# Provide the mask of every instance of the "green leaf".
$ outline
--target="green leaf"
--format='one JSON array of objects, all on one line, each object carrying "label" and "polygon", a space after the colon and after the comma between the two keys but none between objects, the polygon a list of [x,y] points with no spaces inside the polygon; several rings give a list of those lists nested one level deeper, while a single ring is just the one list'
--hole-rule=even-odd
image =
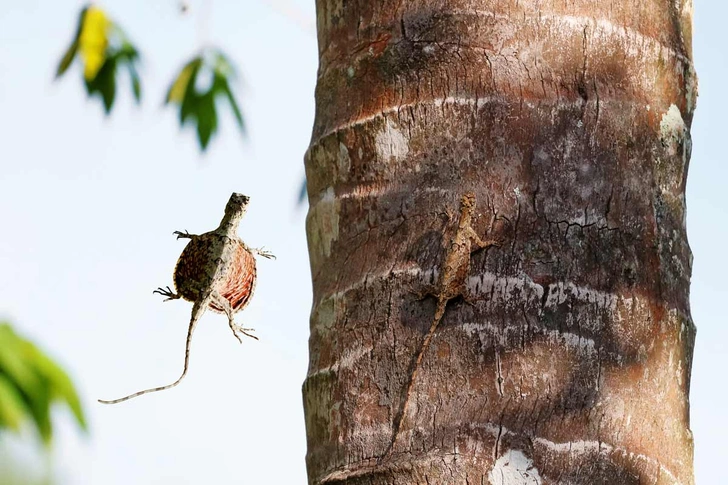
[{"label": "green leaf", "polygon": [[111,57],[107,57],[95,78],[90,81],[85,81],[87,92],[90,96],[97,94],[101,97],[104,105],[105,112],[108,116],[114,103],[116,88],[116,83],[115,76],[117,59],[116,55]]},{"label": "green leaf", "polygon": [[216,73],[215,77],[214,84],[220,88],[217,91],[223,94],[227,99],[232,109],[240,130],[245,134],[245,127],[243,117],[240,109],[232,92],[227,78],[221,75]]},{"label": "green leaf", "polygon": [[79,44],[78,45],[78,41],[74,41],[68,48],[61,60],[57,69],[55,78],[58,78],[63,75],[70,66],[77,53]]},{"label": "green leaf", "polygon": [[5,426],[16,430],[22,418],[31,418],[44,443],[49,444],[52,438],[53,429],[50,410],[52,402],[61,401],[67,403],[82,429],[86,430],[87,426],[79,398],[67,374],[56,364],[33,344],[17,335],[8,324],[0,324],[0,426]]},{"label": "green leaf", "polygon": [[56,78],[57,78],[64,74],[71,64],[77,53],[79,45],[79,40],[82,29],[84,17],[89,7],[84,7],[80,13],[76,33],[72,42],[66,51],[60,62],[56,72]]},{"label": "green leaf", "polygon": [[20,391],[31,399],[39,390],[43,388],[44,384],[28,360],[22,348],[23,341],[13,333],[10,327],[4,325],[0,327],[0,371],[15,383]]},{"label": "green leaf", "polygon": [[16,390],[18,395],[27,408],[44,442],[48,442],[52,433],[48,408],[49,408],[48,388],[46,380],[39,375],[33,365],[34,355],[28,351],[27,342],[15,334],[9,325],[1,325],[0,330],[0,369]]},{"label": "green leaf", "polygon": [[[134,45],[127,40],[123,40],[121,46],[118,50],[117,54],[120,59],[123,58],[126,62],[133,63],[139,59],[139,52]],[[115,26],[119,32],[121,31]]]},{"label": "green leaf", "polygon": [[230,84],[230,80],[235,78],[236,72],[233,64],[223,52],[218,49],[214,55],[214,60],[213,64],[214,74],[213,88],[216,95],[221,95],[227,98],[239,127],[244,134],[245,132],[245,127],[242,113],[231,89]]},{"label": "green leaf", "polygon": [[133,64],[129,62],[128,67],[129,71],[132,85],[133,94],[136,101],[138,104],[141,100],[141,85],[140,81],[139,76]]},{"label": "green leaf", "polygon": [[139,58],[139,52],[132,44],[127,41],[124,41],[115,56],[118,65],[125,65],[129,73],[132,87],[132,93],[137,103],[141,102],[141,84],[139,75],[135,65]]},{"label": "green leaf", "polygon": [[0,428],[5,427],[18,432],[25,416],[30,412],[22,396],[15,385],[13,381],[0,372]]},{"label": "green leaf", "polygon": [[82,429],[87,430],[87,423],[82,408],[80,399],[68,375],[54,362],[30,342],[24,343],[33,357],[32,362],[39,373],[45,378],[49,385],[51,399],[61,399],[68,405]]},{"label": "green leaf", "polygon": [[217,131],[217,116],[215,106],[214,94],[211,89],[208,93],[203,96],[199,97],[199,103],[197,104],[198,140],[203,151],[206,149],[212,136]]},{"label": "green leaf", "polygon": [[32,400],[28,403],[37,429],[44,443],[49,444],[52,438],[53,429],[51,420],[50,411],[51,400],[52,398],[50,390],[48,387],[43,387],[34,395]]},{"label": "green leaf", "polygon": [[231,78],[236,75],[236,71],[232,62],[230,62],[227,56],[219,49],[216,49],[212,51],[213,64],[212,67],[215,72],[226,78]]}]

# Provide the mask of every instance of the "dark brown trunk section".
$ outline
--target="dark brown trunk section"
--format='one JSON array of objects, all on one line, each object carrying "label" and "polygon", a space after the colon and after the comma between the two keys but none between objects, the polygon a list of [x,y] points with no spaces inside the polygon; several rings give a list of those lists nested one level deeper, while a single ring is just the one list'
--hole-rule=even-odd
[{"label": "dark brown trunk section", "polygon": [[[693,484],[692,443],[688,417],[688,393],[694,333],[688,301],[691,256],[686,237],[684,191],[690,148],[689,129],[697,93],[690,48],[692,3],[688,0],[562,1],[452,0],[317,0],[320,65],[315,126],[306,161],[309,197],[308,236],[314,287],[309,370],[304,389],[308,445],[307,459],[310,484]],[[403,432],[391,457],[382,461],[415,355],[434,316],[434,299],[419,301],[411,294],[434,282],[443,257],[445,219],[436,213],[455,208],[462,193],[469,189],[478,194],[477,232],[505,240],[504,245],[473,256],[469,281],[474,307],[457,300],[450,303],[417,377]]]}]

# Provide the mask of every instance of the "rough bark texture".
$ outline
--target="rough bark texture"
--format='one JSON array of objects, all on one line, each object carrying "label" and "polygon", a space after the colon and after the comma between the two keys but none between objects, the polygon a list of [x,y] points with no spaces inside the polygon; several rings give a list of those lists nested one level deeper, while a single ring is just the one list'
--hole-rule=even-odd
[{"label": "rough bark texture", "polygon": [[[691,0],[409,0],[317,0],[319,53],[316,121],[306,161],[309,194],[308,237],[314,288],[308,376],[303,388],[308,439],[307,467],[311,484],[693,484],[692,437],[689,428],[688,390],[695,329],[689,311],[690,252],[686,238],[684,194],[696,84],[691,57]],[[477,304],[450,303],[417,377],[406,423],[392,457],[382,461],[415,354],[434,316],[435,301],[417,301],[410,293],[434,282],[442,259],[444,220],[434,212],[454,209],[465,190],[476,192],[480,214],[475,231],[506,241],[503,246],[473,256],[469,284]]]}]

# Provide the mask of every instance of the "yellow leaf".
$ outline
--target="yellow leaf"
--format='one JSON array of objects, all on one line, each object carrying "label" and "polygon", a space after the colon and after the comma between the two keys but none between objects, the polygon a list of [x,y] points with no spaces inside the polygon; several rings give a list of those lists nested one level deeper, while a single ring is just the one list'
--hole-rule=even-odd
[{"label": "yellow leaf", "polygon": [[87,81],[93,80],[102,66],[105,60],[108,43],[108,32],[111,22],[104,12],[99,7],[91,6],[86,11],[83,21],[83,25],[79,39],[79,51],[84,63],[84,76]]},{"label": "yellow leaf", "polygon": [[196,68],[198,68],[200,61],[196,58],[184,67],[170,88],[168,93],[166,102],[173,102],[181,104],[183,99],[192,75]]}]

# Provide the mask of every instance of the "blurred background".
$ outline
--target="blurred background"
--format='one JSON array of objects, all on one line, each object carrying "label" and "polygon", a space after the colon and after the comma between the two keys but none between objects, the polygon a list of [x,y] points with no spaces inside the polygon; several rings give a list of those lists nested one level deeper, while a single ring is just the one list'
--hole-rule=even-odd
[{"label": "blurred background", "polygon": [[[298,202],[304,174],[302,160],[311,135],[317,62],[314,0],[254,0],[242,1],[108,0],[100,4],[141,52],[142,105],[136,106],[127,77],[121,76],[112,113],[107,117],[98,98],[88,99],[78,64],[54,83],[57,65],[72,40],[84,2],[67,0],[15,2],[0,0],[0,321],[11,322],[15,331],[34,342],[63,368],[75,383],[89,425],[83,433],[66,405],[53,407],[54,440],[44,448],[31,425],[14,434],[0,429],[0,484],[305,484],[305,436],[301,390],[307,367],[308,320],[311,292],[304,223],[306,206]],[[693,252],[692,311],[698,329],[691,390],[691,424],[695,437],[696,483],[722,483],[728,422],[723,407],[728,398],[724,368],[728,354],[728,329],[724,310],[728,203],[724,194],[728,173],[723,142],[728,104],[723,85],[728,76],[727,4],[707,1],[695,4],[694,54],[701,92],[692,129],[693,153],[688,184],[688,231]],[[189,375],[180,387],[111,407],[95,402],[173,381],[180,374],[191,304],[181,301],[163,302],[153,289],[172,284],[172,270],[185,242],[175,240],[172,231],[204,232],[216,228],[232,191],[251,195],[251,205],[239,232],[248,245],[269,248],[279,259],[259,261],[257,295],[236,321],[256,329],[261,341],[235,341],[224,317],[207,312],[195,332]],[[241,137],[232,109],[219,109],[219,131],[203,154],[192,126],[181,131],[174,106],[163,106],[169,85],[185,64],[205,46],[219,46],[238,69],[238,80],[233,83],[246,125],[246,137]]]}]

